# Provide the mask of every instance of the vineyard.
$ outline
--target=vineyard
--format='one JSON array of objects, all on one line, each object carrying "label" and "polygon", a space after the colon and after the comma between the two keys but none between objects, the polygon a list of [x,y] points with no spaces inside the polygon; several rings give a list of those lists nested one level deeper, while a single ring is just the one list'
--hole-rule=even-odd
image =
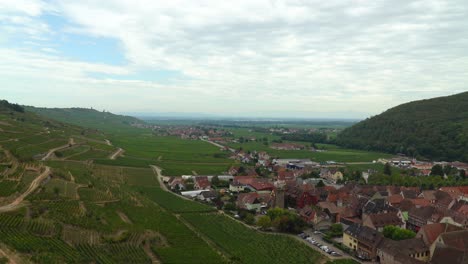
[{"label": "vineyard", "polygon": [[179,213],[182,212],[204,212],[217,211],[214,207],[191,201],[182,199],[174,194],[163,190],[159,187],[139,187],[138,190],[145,194],[149,198],[163,207],[171,211]]},{"label": "vineyard", "polygon": [[1,181],[0,182],[0,197],[7,197],[15,193],[16,191],[16,186],[18,185],[18,181],[3,180]]},{"label": "vineyard", "polygon": [[[36,263],[153,263],[155,258],[161,263],[289,263],[292,258],[299,263],[320,261],[320,255],[289,237],[268,235],[256,232],[226,217],[218,215],[215,207],[187,200],[162,189],[157,178],[150,165],[160,165],[165,175],[179,175],[196,171],[200,173],[219,173],[225,170],[233,163],[216,147],[201,141],[184,140],[174,137],[156,137],[148,130],[119,125],[119,130],[109,134],[93,129],[87,129],[47,119],[28,112],[4,115],[0,110],[0,125],[3,130],[0,134],[0,159],[3,163],[0,167],[0,173],[11,166],[9,173],[0,177],[0,198],[4,204],[9,203],[34,184],[34,188],[13,212],[0,214],[0,243],[29,262]],[[76,145],[59,150],[46,161],[41,160],[45,153],[59,146],[66,146],[71,137]],[[44,177],[40,183],[34,181],[41,172],[37,169],[45,166],[51,167],[51,174]],[[118,148],[123,148],[126,155],[110,161],[109,156]],[[105,139],[111,140],[108,145]]]},{"label": "vineyard", "polygon": [[263,234],[246,227],[240,223],[231,219],[226,216],[217,214],[199,214],[189,213],[183,215],[184,219],[188,220],[191,224],[208,237],[221,248],[229,254],[231,260],[242,263],[263,263],[267,264],[272,263],[289,263],[293,258],[295,263],[318,263],[322,257],[321,254],[300,242],[283,235],[279,235]]}]

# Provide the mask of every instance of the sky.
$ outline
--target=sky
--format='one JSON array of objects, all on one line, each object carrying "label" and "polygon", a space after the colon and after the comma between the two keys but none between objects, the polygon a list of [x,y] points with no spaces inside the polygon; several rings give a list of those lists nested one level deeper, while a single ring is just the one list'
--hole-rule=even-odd
[{"label": "sky", "polygon": [[464,0],[390,0],[386,1],[374,0],[290,0],[242,0],[230,1],[208,0],[105,0],[69,0],[0,0],[0,98],[21,104],[48,107],[91,107],[119,113],[201,113],[228,116],[322,118],[363,118],[378,114],[401,103],[468,91],[468,2]]}]

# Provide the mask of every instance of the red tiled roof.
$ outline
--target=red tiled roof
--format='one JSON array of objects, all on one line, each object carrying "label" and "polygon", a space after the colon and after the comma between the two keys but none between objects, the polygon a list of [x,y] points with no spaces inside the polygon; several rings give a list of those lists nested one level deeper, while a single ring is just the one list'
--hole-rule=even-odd
[{"label": "red tiled roof", "polygon": [[266,179],[253,179],[250,183],[249,185],[253,187],[254,189],[259,190],[272,190],[275,188],[273,184],[274,183],[272,183]]},{"label": "red tiled roof", "polygon": [[199,177],[195,177],[195,183],[197,184],[200,189],[205,189],[210,187],[211,185],[208,179],[209,178],[205,176],[201,176]]},{"label": "red tiled roof", "polygon": [[423,198],[419,198],[415,199],[408,199],[416,206],[422,207],[427,206],[431,204],[431,201]]},{"label": "red tiled roof", "polygon": [[396,194],[389,196],[387,199],[387,200],[391,205],[400,204],[402,202],[403,198],[400,194]]},{"label": "red tiled roof", "polygon": [[248,176],[235,176],[233,180],[234,183],[239,183],[244,185],[248,185],[251,184],[251,183],[254,179],[254,177]]},{"label": "red tiled roof", "polygon": [[245,209],[247,204],[252,204],[257,203],[259,202],[257,198],[258,198],[258,194],[256,193],[240,193],[237,199],[237,206],[240,208]]},{"label": "red tiled roof", "polygon": [[445,232],[451,232],[460,230],[462,229],[458,227],[453,225],[440,223],[437,223],[433,224],[428,224],[422,227],[418,233],[424,233],[426,236],[427,241],[424,242],[426,242],[428,246],[433,244],[432,243],[439,237],[439,235]]}]

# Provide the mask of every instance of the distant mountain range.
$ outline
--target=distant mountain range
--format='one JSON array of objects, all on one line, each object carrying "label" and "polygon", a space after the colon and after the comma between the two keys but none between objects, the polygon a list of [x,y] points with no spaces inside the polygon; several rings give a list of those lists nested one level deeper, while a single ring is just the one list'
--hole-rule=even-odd
[{"label": "distant mountain range", "polygon": [[381,151],[392,153],[401,153],[411,156],[428,158],[436,160],[459,161],[468,161],[468,91],[455,95],[411,102],[390,109],[383,113],[360,122],[340,133],[337,138],[337,143],[347,147]]}]

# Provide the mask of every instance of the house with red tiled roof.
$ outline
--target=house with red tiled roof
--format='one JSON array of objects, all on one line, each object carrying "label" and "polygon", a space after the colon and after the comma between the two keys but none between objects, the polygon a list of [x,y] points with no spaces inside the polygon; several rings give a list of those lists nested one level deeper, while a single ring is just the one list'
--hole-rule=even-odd
[{"label": "house with red tiled roof", "polygon": [[431,201],[423,198],[418,198],[414,199],[407,199],[410,200],[413,204],[416,208],[418,208],[423,207],[431,205]]},{"label": "house with red tiled roof", "polygon": [[261,203],[259,199],[258,198],[258,194],[256,193],[242,193],[240,194],[239,194],[237,199],[236,204],[239,209],[242,209],[256,211],[260,211]]},{"label": "house with red tiled roof", "polygon": [[229,190],[232,192],[240,192],[244,191],[247,186],[253,181],[254,177],[246,176],[234,176],[234,178],[232,182],[230,183]]},{"label": "house with red tiled roof", "polygon": [[388,197],[387,196],[387,201],[390,205],[398,208],[403,200],[403,197],[399,194],[396,194],[392,195]]},{"label": "house with red tiled roof", "polygon": [[268,179],[260,178],[255,178],[247,185],[253,188],[253,191],[260,192],[268,192],[268,193],[274,190],[275,188],[274,184]]},{"label": "house with red tiled roof", "polygon": [[374,229],[380,232],[382,232],[384,227],[387,226],[391,225],[396,226],[402,228],[404,228],[404,224],[403,222],[396,212],[391,212],[387,213],[373,214],[363,216],[363,225]]},{"label": "house with red tiled roof", "polygon": [[211,184],[209,180],[208,181],[208,177],[204,176],[199,176],[194,178],[194,189],[197,190],[206,190],[211,188]]},{"label": "house with red tiled roof", "polygon": [[429,247],[430,251],[430,256],[432,256],[436,246],[436,241],[439,236],[443,233],[451,232],[456,231],[462,230],[463,229],[454,225],[439,223],[435,223],[433,224],[428,224],[422,227],[421,228],[418,232],[416,236],[416,238],[418,238],[422,239],[425,244]]},{"label": "house with red tiled roof", "polygon": [[254,211],[259,212],[270,207],[272,202],[272,197],[270,194],[248,193],[241,193],[240,195],[239,193],[236,203],[237,207],[240,209],[250,210]]},{"label": "house with red tiled roof", "polygon": [[[460,263],[464,264],[468,263],[468,230],[461,230],[459,231],[448,232],[440,234],[436,241],[436,246],[434,250],[431,255],[432,256],[431,263]],[[451,249],[450,253],[446,251],[444,253],[446,254],[441,254],[440,249]]]}]

